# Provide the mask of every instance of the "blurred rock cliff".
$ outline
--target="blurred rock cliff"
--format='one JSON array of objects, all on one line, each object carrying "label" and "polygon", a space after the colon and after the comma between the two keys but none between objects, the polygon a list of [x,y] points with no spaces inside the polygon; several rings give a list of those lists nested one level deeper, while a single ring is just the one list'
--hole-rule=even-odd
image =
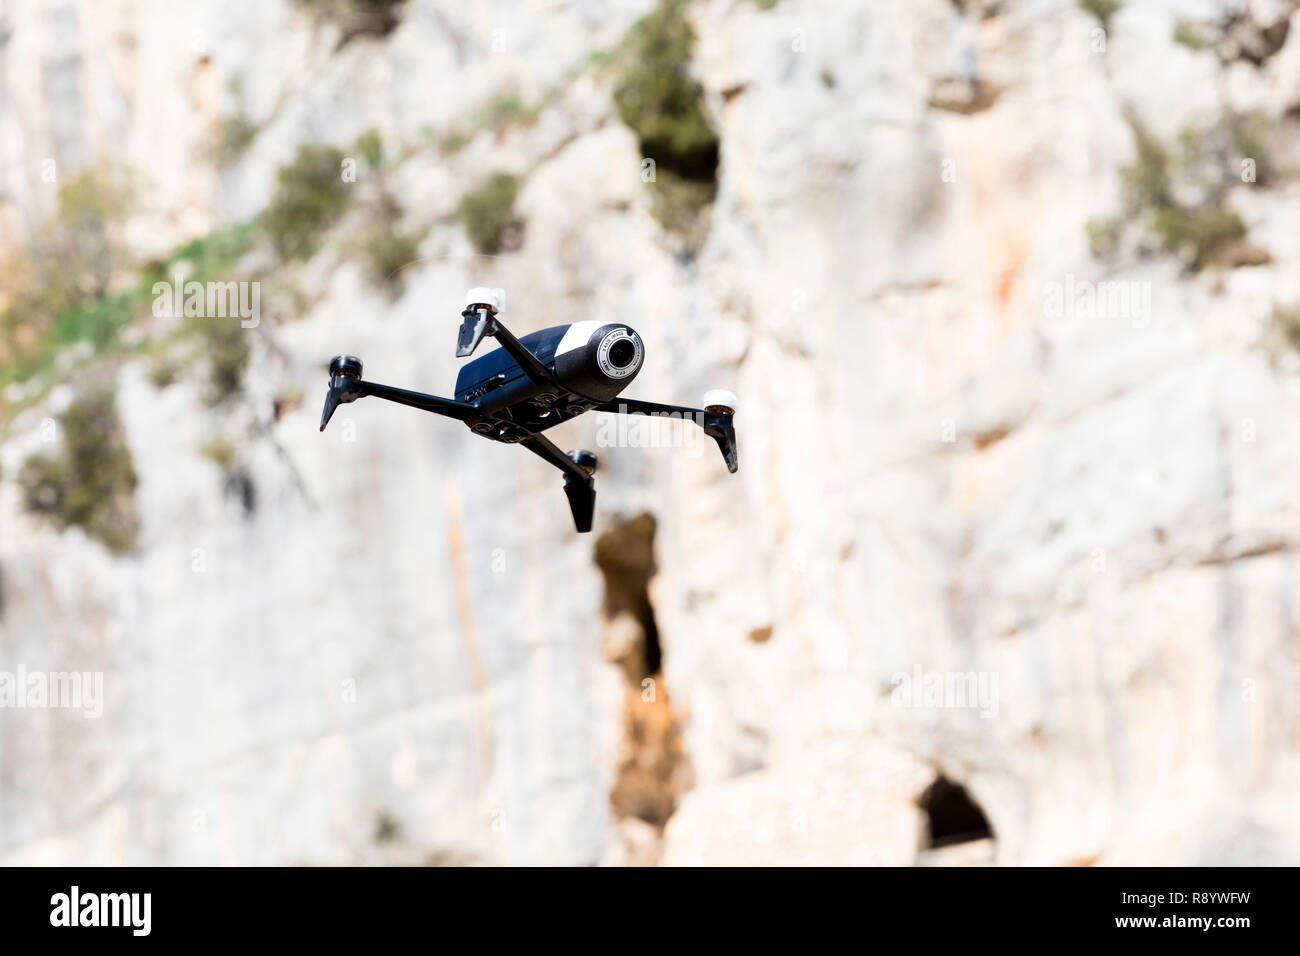
[{"label": "blurred rock cliff", "polygon": [[[207,2],[0,2],[0,317],[4,443],[0,450],[0,670],[103,671],[103,713],[0,709],[0,862],[177,864],[387,863],[1294,863],[1300,860],[1300,644],[1297,640],[1300,422],[1300,16],[1294,2],[999,0],[694,0]],[[693,405],[712,386],[739,394],[740,473],[691,431],[619,431],[593,414],[557,430],[556,444],[599,451],[596,531],[575,536],[557,473],[521,450],[478,440],[459,424],[375,401],[342,407],[326,433],[316,430],[331,355],[359,354],[369,379],[449,395],[463,290],[499,286],[515,333],[586,319],[624,319],[646,339],[647,363],[627,395]],[[259,281],[257,322],[157,315],[153,282]]]}]

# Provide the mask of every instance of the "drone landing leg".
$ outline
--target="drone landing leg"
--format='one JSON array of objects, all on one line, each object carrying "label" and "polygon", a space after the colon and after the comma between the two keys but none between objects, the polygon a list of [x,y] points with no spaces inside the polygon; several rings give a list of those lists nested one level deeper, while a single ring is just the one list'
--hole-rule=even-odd
[{"label": "drone landing leg", "polygon": [[613,401],[594,406],[593,411],[620,414],[638,414],[650,416],[671,416],[693,421],[700,425],[706,434],[716,440],[729,472],[734,473],[738,470],[738,458],[735,432],[732,413],[725,411],[716,411],[621,398]]},{"label": "drone landing leg", "polygon": [[565,454],[552,441],[539,434],[523,439],[519,443],[564,472],[565,490],[570,506],[577,532],[582,533],[590,532],[593,520],[595,499],[594,478]]}]

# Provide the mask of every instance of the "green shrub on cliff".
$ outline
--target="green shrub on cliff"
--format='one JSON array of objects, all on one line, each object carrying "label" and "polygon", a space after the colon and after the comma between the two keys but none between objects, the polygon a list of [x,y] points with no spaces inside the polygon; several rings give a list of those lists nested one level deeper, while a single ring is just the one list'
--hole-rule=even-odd
[{"label": "green shrub on cliff", "polygon": [[350,184],[342,179],[344,154],[339,148],[306,144],[301,147],[293,161],[278,171],[276,190],[260,221],[276,249],[285,260],[308,258],[318,246],[321,233],[336,222],[346,209],[350,198]]},{"label": "green shrub on cliff", "polygon": [[99,386],[84,392],[58,418],[61,445],[58,451],[38,454],[25,461],[18,478],[27,510],[49,518],[59,529],[78,526],[116,553],[134,549],[138,531],[133,495],[138,480],[111,389]]},{"label": "green shrub on cliff", "polygon": [[520,186],[518,178],[506,172],[495,172],[482,179],[477,186],[463,196],[458,208],[458,217],[478,253],[492,254],[516,245],[522,225],[512,209]]},{"label": "green shrub on cliff", "polygon": [[1164,145],[1137,117],[1130,118],[1137,155],[1133,162],[1121,169],[1122,209],[1118,218],[1089,222],[1088,229],[1093,253],[1103,258],[1114,254],[1127,230],[1133,225],[1153,238],[1161,251],[1179,256],[1192,271],[1216,262],[1231,265],[1257,264],[1268,259],[1266,251],[1247,245],[1245,225],[1228,203],[1229,188],[1239,184],[1243,150],[1252,150],[1259,155],[1244,157],[1253,160],[1263,176],[1270,172],[1256,123],[1251,117],[1230,117],[1210,129],[1184,129],[1176,149]]},{"label": "green shrub on cliff", "polygon": [[661,0],[656,8],[629,31],[620,54],[621,72],[612,95],[622,121],[638,135],[642,157],[654,160],[654,178],[647,186],[657,192],[652,199],[652,212],[666,229],[688,238],[688,245],[696,245],[707,227],[707,214],[716,193],[719,140],[707,117],[702,86],[691,77],[690,67],[695,41],[694,30],[685,15],[685,0]]},{"label": "green shrub on cliff", "polygon": [[354,38],[364,36],[385,37],[400,24],[402,10],[405,0],[296,0],[298,6],[308,12],[319,22],[334,22],[342,32],[340,46]]}]

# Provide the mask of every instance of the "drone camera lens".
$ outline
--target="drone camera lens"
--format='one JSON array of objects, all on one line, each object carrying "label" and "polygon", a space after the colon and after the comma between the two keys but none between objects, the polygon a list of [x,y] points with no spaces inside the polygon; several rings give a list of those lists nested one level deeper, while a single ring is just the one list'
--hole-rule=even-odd
[{"label": "drone camera lens", "polygon": [[630,365],[635,359],[636,350],[632,340],[624,338],[614,343],[609,351],[609,361],[616,368],[622,369]]}]

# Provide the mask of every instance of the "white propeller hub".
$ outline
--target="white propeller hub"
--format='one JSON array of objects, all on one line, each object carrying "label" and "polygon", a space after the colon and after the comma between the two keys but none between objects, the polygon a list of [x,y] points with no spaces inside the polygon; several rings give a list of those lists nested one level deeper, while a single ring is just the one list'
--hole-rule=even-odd
[{"label": "white propeller hub", "polygon": [[735,394],[727,390],[721,389],[711,389],[704,394],[703,403],[704,408],[711,411],[724,411],[731,414],[735,413],[737,405],[737,398]]},{"label": "white propeller hub", "polygon": [[466,293],[465,308],[485,307],[494,314],[501,312],[502,298],[500,290],[484,287],[473,287]]}]

